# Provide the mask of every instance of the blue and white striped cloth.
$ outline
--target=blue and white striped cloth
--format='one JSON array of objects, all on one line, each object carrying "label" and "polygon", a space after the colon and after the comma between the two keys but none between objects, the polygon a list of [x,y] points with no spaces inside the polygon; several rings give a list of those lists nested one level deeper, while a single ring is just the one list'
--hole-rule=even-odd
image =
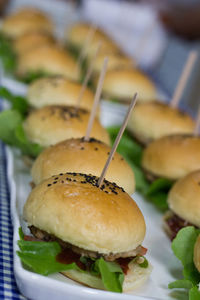
[{"label": "blue and white striped cloth", "polygon": [[5,151],[5,146],[0,140],[0,299],[4,299],[6,300],[10,299],[17,300],[23,300],[25,299],[20,293],[17,287],[14,276],[13,263],[13,233],[11,220],[10,209],[10,196],[7,177],[6,174],[7,174],[6,170],[7,166]]}]

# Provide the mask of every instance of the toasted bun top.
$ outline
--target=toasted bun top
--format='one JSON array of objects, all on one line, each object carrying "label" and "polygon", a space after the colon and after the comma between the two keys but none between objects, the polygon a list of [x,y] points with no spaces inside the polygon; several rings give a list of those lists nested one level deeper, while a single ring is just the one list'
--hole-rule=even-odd
[{"label": "toasted bun top", "polygon": [[[75,107],[67,106],[59,106],[53,105],[51,106],[46,106],[40,109],[32,111],[24,122],[24,129],[30,141],[37,143],[44,147],[48,147],[66,139],[82,137],[85,135],[90,114],[89,112],[83,109],[79,109],[78,112]],[[110,144],[109,136],[107,132],[101,125],[97,119],[95,119],[92,127],[91,136],[92,136],[108,144]]]},{"label": "toasted bun top", "polygon": [[151,141],[167,135],[175,134],[180,133],[187,134],[191,134],[194,132],[195,122],[191,118],[191,117],[177,109],[171,107],[167,104],[159,102],[153,101],[152,102],[142,103],[138,103],[135,107],[132,113],[127,126],[128,130],[134,135],[139,137],[147,143]]},{"label": "toasted bun top", "polygon": [[[30,105],[35,108],[39,108],[48,105],[54,105],[52,104],[61,105],[69,105],[76,106],[78,100],[82,85],[78,83],[69,80],[63,77],[57,76],[53,77],[47,77],[36,80],[29,85],[27,95],[27,99]],[[82,99],[80,103],[80,107],[86,109],[90,111],[93,105],[94,98],[94,94],[90,89],[86,88],[83,95]]]},{"label": "toasted bun top", "polygon": [[97,185],[98,181],[98,177],[83,174],[73,173],[67,173],[63,175],[56,175],[44,181],[33,189],[24,207],[24,217],[27,221],[29,225],[33,225],[38,228],[54,235],[64,241],[87,250],[96,251],[100,253],[118,253],[133,250],[142,243],[145,235],[145,224],[143,216],[140,210],[132,198],[119,187],[116,184],[105,181],[100,189]]},{"label": "toasted bun top", "polygon": [[60,47],[56,46],[42,45],[35,48],[28,52],[22,54],[19,57],[17,68],[17,72],[19,76],[23,76],[30,72],[35,72],[42,71],[48,74],[53,75],[61,75],[65,76],[70,79],[75,80],[79,80],[81,74],[80,69],[77,65],[73,57],[65,50]]},{"label": "toasted bun top", "polygon": [[[94,54],[99,44],[99,42],[101,42],[100,53],[104,53],[108,54],[113,53],[118,53],[121,51],[120,50],[116,44],[101,30],[97,28],[90,42],[90,44],[87,50],[87,55],[90,60]],[[85,41],[87,40],[89,32],[91,31],[91,25],[89,24],[81,23],[77,23],[69,30],[67,30],[66,36],[68,42],[77,48],[80,49],[85,45]]]},{"label": "toasted bun top", "polygon": [[100,74],[105,56],[107,56],[109,59],[107,69],[107,71],[115,69],[125,69],[132,68],[133,66],[133,59],[130,58],[126,56],[118,54],[119,53],[113,53],[109,55],[101,54],[99,54],[95,60],[94,65],[94,71],[96,74]]},{"label": "toasted bun top", "polygon": [[[46,149],[39,155],[33,165],[31,173],[32,173],[33,182],[37,184],[55,174],[58,174],[64,172],[75,172],[95,175],[96,176],[100,176],[111,149],[108,145],[98,140],[92,138],[88,142],[81,138],[69,139]],[[127,193],[131,194],[134,192],[135,184],[134,175],[132,170],[122,156],[117,153],[115,153],[114,157],[109,166],[108,171],[106,174],[106,179],[112,182],[114,182],[123,187]]]},{"label": "toasted bun top", "polygon": [[53,24],[51,20],[42,12],[37,9],[33,8],[25,8],[16,12],[16,13],[5,18],[1,28],[2,32],[12,38],[16,38],[28,32],[35,31],[45,31],[51,33],[52,33],[53,28]]},{"label": "toasted bun top", "polygon": [[196,241],[194,248],[194,263],[198,271],[200,272],[200,233]]},{"label": "toasted bun top", "polygon": [[193,171],[200,169],[200,138],[198,137],[186,135],[170,135],[172,136],[167,136],[154,141],[155,142],[150,143],[144,151],[143,154],[142,164],[143,168],[152,174],[157,176],[171,179],[176,180],[184,176]]},{"label": "toasted bun top", "polygon": [[114,98],[123,101],[130,101],[135,93],[138,92],[138,99],[141,101],[150,101],[156,98],[156,89],[154,84],[145,74],[138,70],[133,69],[131,70],[112,70],[107,72],[104,80],[103,89],[103,93],[105,97],[110,98]]},{"label": "toasted bun top", "polygon": [[14,41],[13,45],[15,50],[18,55],[22,55],[22,54],[35,48],[42,45],[51,45],[55,44],[55,40],[54,39],[51,35],[46,32],[42,31],[35,31],[31,32],[28,32],[20,36]]},{"label": "toasted bun top", "polygon": [[181,218],[198,227],[200,227],[200,174],[200,170],[193,172],[182,178],[176,182],[170,191],[168,198],[168,203],[171,210]]}]

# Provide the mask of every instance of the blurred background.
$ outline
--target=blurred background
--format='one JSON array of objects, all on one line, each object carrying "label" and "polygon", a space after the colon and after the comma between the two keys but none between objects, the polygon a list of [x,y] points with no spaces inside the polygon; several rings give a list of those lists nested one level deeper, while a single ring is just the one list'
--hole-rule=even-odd
[{"label": "blurred background", "polygon": [[[98,25],[106,31],[119,43],[126,53],[138,60],[140,66],[152,76],[170,99],[173,92],[190,49],[196,49],[199,53],[200,42],[200,0],[137,0],[67,0],[0,0],[0,12],[1,16],[5,15],[23,6],[32,6],[37,7],[47,12],[54,20],[57,26],[57,33],[62,36],[62,28],[78,20],[88,20]],[[197,106],[200,98],[200,67],[198,59],[188,85],[184,94],[182,103],[189,104],[194,110]],[[141,52],[137,50],[141,48],[141,36],[147,36],[144,48]]]}]

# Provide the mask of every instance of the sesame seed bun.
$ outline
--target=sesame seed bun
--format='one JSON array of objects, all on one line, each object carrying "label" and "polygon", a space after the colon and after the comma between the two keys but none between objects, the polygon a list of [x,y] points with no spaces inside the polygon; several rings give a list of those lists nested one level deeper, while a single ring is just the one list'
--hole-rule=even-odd
[{"label": "sesame seed bun", "polygon": [[[127,292],[138,288],[144,284],[144,283],[148,278],[152,270],[152,266],[150,265],[146,268],[142,268],[136,263],[132,261],[128,264],[129,269],[127,273],[124,278],[123,287],[122,285],[123,292]],[[99,277],[94,276],[90,273],[83,273],[75,270],[72,270],[68,271],[62,272],[62,274],[78,282],[90,287],[98,289],[105,290],[105,288],[102,281]]]},{"label": "sesame seed bun", "polygon": [[[28,102],[32,107],[36,108],[40,108],[46,105],[69,105],[76,106],[82,85],[78,83],[69,80],[63,77],[56,76],[58,77],[49,77],[43,78],[36,80],[29,85],[27,93],[27,98]],[[90,89],[86,88],[79,106],[89,111],[92,109],[94,98],[94,94]]]},{"label": "sesame seed bun", "polygon": [[194,225],[195,225],[200,228],[200,203],[199,199],[200,195],[200,170],[193,172],[182,178],[175,183],[169,193],[168,199],[168,203],[171,210],[181,218]]},{"label": "sesame seed bun", "polygon": [[[38,156],[33,165],[31,172],[34,184],[39,184],[43,180],[48,178],[55,174],[67,172],[75,172],[100,176],[111,149],[108,145],[98,140],[92,138],[87,142],[80,138],[75,139],[69,139],[46,149]],[[131,168],[119,153],[115,153],[114,158],[111,162],[105,177],[108,181],[117,183],[118,185],[123,187],[127,193],[132,194],[135,188],[135,183],[134,174]]]},{"label": "sesame seed bun", "polygon": [[31,50],[39,46],[46,45],[51,45],[55,44],[55,40],[54,39],[51,35],[46,32],[42,31],[32,31],[34,32],[29,32],[24,34],[20,36],[13,42],[13,46],[15,50],[18,55],[22,55],[22,54]]},{"label": "sesame seed bun", "polygon": [[17,67],[17,73],[19,77],[26,76],[27,73],[34,72],[44,72],[50,75],[61,75],[65,76],[70,79],[79,81],[81,74],[79,66],[78,68],[76,62],[74,59],[68,52],[60,47],[56,46],[42,45],[35,48],[30,51],[23,54],[19,56]]},{"label": "sesame seed bun", "polygon": [[189,173],[196,170],[200,169],[200,138],[198,137],[186,135],[171,135],[156,140],[149,144],[143,153],[142,163],[142,167],[149,173],[155,176],[167,178],[173,180],[177,180],[183,177]]},{"label": "sesame seed bun", "polygon": [[133,66],[133,59],[130,58],[126,56],[115,53],[107,55],[103,54],[98,55],[94,63],[94,72],[96,75],[100,74],[105,56],[107,56],[109,60],[108,62],[107,71],[115,69],[125,69],[132,68]]},{"label": "sesame seed bun", "polygon": [[144,103],[138,103],[135,107],[131,115],[128,123],[127,128],[132,135],[143,144],[147,144],[152,141],[161,137],[173,134],[192,134],[194,131],[195,123],[190,116],[186,114],[175,108],[171,107],[167,104],[155,101]]},{"label": "sesame seed bun", "polygon": [[[24,129],[26,134],[30,141],[37,143],[44,147],[48,147],[66,139],[83,137],[85,135],[90,113],[84,109],[80,109],[77,111],[75,107],[69,106],[59,106],[54,105],[50,106],[46,106],[42,108],[32,111],[28,116],[24,122]],[[101,125],[97,119],[95,119],[93,125],[91,136],[103,141],[107,144],[110,144],[109,136],[107,132]]]},{"label": "sesame seed bun", "polygon": [[137,91],[138,95],[138,99],[143,102],[152,100],[156,98],[156,89],[154,84],[145,74],[140,71],[135,69],[129,70],[112,70],[107,72],[105,76],[102,93],[106,99],[115,99],[124,102],[130,102],[133,96]]},{"label": "sesame seed bun", "polygon": [[[98,29],[95,32],[93,37],[87,50],[87,55],[90,60],[96,51],[96,50],[99,43],[100,41],[101,43],[100,53],[109,54],[114,53],[118,53],[121,51],[118,47],[102,30]],[[67,29],[66,34],[66,39],[68,43],[72,45],[79,50],[83,47],[88,36],[91,26],[90,24],[78,23],[77,23],[70,28],[70,30]]]},{"label": "sesame seed bun", "polygon": [[52,33],[53,28],[53,24],[51,20],[42,12],[37,9],[33,8],[24,8],[22,9],[21,9],[15,13],[5,18],[1,28],[1,31],[6,35],[14,39],[28,32],[35,31],[45,31],[51,33]]},{"label": "sesame seed bun", "polygon": [[200,233],[199,236],[197,238],[194,248],[194,263],[198,271],[200,272]]},{"label": "sesame seed bun", "polygon": [[144,218],[139,208],[132,198],[119,187],[115,184],[105,181],[101,189],[97,187],[98,177],[74,173],[67,173],[63,175],[56,175],[44,181],[35,187],[30,194],[24,208],[24,217],[28,224],[55,236],[63,241],[83,249],[93,251],[104,254],[127,252],[137,248],[143,241],[146,229]]}]

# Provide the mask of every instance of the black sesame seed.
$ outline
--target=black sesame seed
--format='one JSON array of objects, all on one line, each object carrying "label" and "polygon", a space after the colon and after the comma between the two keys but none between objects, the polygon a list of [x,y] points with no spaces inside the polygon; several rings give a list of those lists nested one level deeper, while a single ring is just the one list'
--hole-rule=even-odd
[{"label": "black sesame seed", "polygon": [[53,184],[56,184],[57,182],[58,181],[54,181]]},{"label": "black sesame seed", "polygon": [[48,187],[52,185],[53,184],[49,184],[47,185]]}]

